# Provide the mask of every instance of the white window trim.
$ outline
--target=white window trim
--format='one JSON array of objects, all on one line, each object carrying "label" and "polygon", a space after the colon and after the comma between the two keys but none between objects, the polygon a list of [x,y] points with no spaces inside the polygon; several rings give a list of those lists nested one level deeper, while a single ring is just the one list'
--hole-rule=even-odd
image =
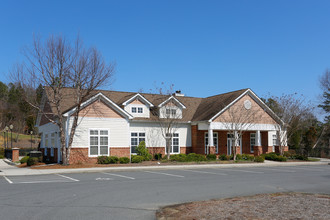
[{"label": "white window trim", "polygon": [[[181,151],[180,146],[180,133],[178,132],[176,133],[172,133],[174,134],[178,134],[178,137],[172,137],[171,142],[171,150],[170,154],[172,155],[173,154],[180,154]],[[178,138],[178,152],[173,152],[173,138]],[[166,146],[166,142],[165,145],[165,153],[167,156]]]},{"label": "white window trim", "polygon": [[[88,156],[91,157],[108,156],[110,156],[110,130],[107,128],[89,128],[88,131]],[[99,154],[100,148],[100,132],[101,130],[105,130],[108,131],[108,154],[106,155],[101,155]],[[91,137],[90,132],[92,130],[98,130],[99,134],[98,132],[98,155],[91,155],[90,152],[90,135]],[[101,136],[105,136],[107,135],[103,135]],[[93,134],[92,136],[94,136]]]},{"label": "white window trim", "polygon": [[[257,137],[256,133],[250,133],[250,152],[253,153],[254,153],[254,147],[256,143],[256,135]],[[252,143],[251,142],[252,139],[253,139],[254,139],[254,144],[252,148],[251,147]],[[252,138],[252,137],[251,138],[252,134],[254,134],[254,137]]]},{"label": "white window trim", "polygon": [[[50,151],[50,156],[53,157],[54,157],[54,151],[56,138],[54,137],[56,137],[56,133],[54,131],[52,134],[51,132],[50,143],[51,144]],[[52,142],[54,141],[54,147],[52,143]],[[54,135],[53,137],[51,136]]]},{"label": "white window trim", "polygon": [[[219,141],[218,143],[219,139],[218,136],[218,132],[213,132],[213,139],[215,139],[216,137],[217,142],[216,140],[217,146],[215,146],[216,148],[216,154],[218,154],[219,150],[218,152]],[[206,138],[209,138],[205,136],[209,135],[208,134],[208,132],[205,132],[204,135],[205,151],[206,154],[207,152]],[[213,142],[214,144],[214,141]]]},{"label": "white window trim", "polygon": [[[49,143],[49,133],[45,133],[44,136],[44,156],[48,156],[48,152],[47,151]],[[46,137],[47,135],[47,139]]]},{"label": "white window trim", "polygon": [[[136,114],[137,112],[137,107],[133,106],[131,108],[131,112],[132,114]],[[135,112],[133,112],[133,109],[135,109]]]},{"label": "white window trim", "polygon": [[132,153],[132,141],[131,143],[132,137],[132,133],[137,133],[138,135],[138,136],[135,137],[138,139],[138,142],[136,146],[140,145],[139,144],[139,137],[139,133],[144,133],[145,135],[144,137],[145,141],[146,148],[147,148],[146,137],[146,131],[130,131],[130,154],[133,155],[137,155],[137,153]]}]

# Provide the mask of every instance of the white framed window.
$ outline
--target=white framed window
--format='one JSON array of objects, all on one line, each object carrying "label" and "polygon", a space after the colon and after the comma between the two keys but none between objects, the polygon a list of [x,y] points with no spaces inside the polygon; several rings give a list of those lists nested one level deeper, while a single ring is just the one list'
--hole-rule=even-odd
[{"label": "white framed window", "polygon": [[89,138],[90,143],[89,144],[89,155],[92,156],[108,156],[109,154],[109,131],[104,129],[90,129]]},{"label": "white framed window", "polygon": [[272,135],[273,148],[273,152],[275,152],[275,146],[279,146],[278,145],[277,135],[275,134],[276,135]]},{"label": "white framed window", "polygon": [[55,141],[55,133],[52,133],[51,136],[51,143],[50,156],[53,157],[54,155]]},{"label": "white framed window", "polygon": [[143,113],[143,108],[142,107],[138,107],[138,113]]},{"label": "white framed window", "polygon": [[[178,154],[180,153],[179,138],[179,133],[173,133],[172,135],[171,142],[171,146],[170,153],[173,154]],[[166,152],[164,153],[167,153],[168,152],[168,148],[167,147],[165,148]],[[166,136],[169,137],[169,134]]]},{"label": "white framed window", "polygon": [[136,113],[137,112],[137,108],[136,107],[132,107],[131,110],[132,113]]},{"label": "white framed window", "polygon": [[137,152],[137,147],[141,141],[145,141],[145,132],[132,132],[131,135],[131,152],[132,154],[136,154]]},{"label": "white framed window", "polygon": [[254,152],[254,147],[256,143],[256,134],[254,133],[250,133],[250,152],[254,153],[252,152]]},{"label": "white framed window", "polygon": [[[219,133],[215,132],[213,134],[213,143],[215,147],[216,151],[216,154],[218,154],[218,134]],[[207,147],[209,143],[208,138],[208,132],[206,132],[205,135],[205,153],[207,153]]]},{"label": "white framed window", "polygon": [[45,134],[45,142],[44,151],[44,155],[47,156],[47,152],[48,154],[47,150],[49,146],[48,134]]},{"label": "white framed window", "polygon": [[166,112],[166,117],[171,118],[175,118],[177,115],[177,109],[172,107],[168,107],[164,110],[166,111],[165,114]]}]

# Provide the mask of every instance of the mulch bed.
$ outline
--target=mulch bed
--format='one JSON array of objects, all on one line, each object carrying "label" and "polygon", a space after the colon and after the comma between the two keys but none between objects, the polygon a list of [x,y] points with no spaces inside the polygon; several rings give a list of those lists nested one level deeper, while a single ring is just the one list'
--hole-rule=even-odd
[{"label": "mulch bed", "polygon": [[[42,164],[31,166],[31,169],[63,169],[82,168],[105,167],[124,167],[145,166],[157,166],[178,165],[183,165],[204,164],[235,164],[238,162],[230,161],[218,161],[198,162],[169,162],[149,161],[144,161],[141,163],[119,164],[89,164],[85,163],[79,164],[71,164],[66,166],[59,164],[46,165]],[[27,167],[25,162],[24,164],[18,165],[18,166],[22,168]],[[247,161],[241,161],[238,163],[253,163],[255,162]]]},{"label": "mulch bed", "polygon": [[216,200],[194,202],[188,203],[165,207],[157,211],[156,216],[158,220],[170,220],[175,219],[188,220],[199,220],[228,219],[232,220],[241,219],[317,219],[330,219],[330,195],[298,193],[277,193],[273,194],[263,194],[252,196],[231,198]]}]

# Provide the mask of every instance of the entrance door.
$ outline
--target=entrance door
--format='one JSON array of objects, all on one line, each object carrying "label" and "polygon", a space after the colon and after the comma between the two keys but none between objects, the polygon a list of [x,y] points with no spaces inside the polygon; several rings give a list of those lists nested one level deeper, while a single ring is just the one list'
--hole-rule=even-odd
[{"label": "entrance door", "polygon": [[[235,139],[233,134],[227,134],[227,155],[231,155],[232,153],[232,147],[233,147],[235,143]],[[240,152],[238,153],[242,154],[242,150],[241,137],[239,140]]]}]

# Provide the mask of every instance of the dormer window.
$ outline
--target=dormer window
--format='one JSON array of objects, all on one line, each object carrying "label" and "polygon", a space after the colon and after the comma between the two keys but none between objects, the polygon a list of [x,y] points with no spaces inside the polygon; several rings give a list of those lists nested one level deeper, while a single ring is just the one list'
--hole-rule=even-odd
[{"label": "dormer window", "polygon": [[132,107],[131,110],[132,113],[136,113],[137,112],[137,108],[136,107]]},{"label": "dormer window", "polygon": [[173,118],[175,118],[177,114],[176,109],[172,108],[166,108],[166,117]]},{"label": "dormer window", "polygon": [[131,110],[132,113],[137,113],[142,114],[143,112],[143,108],[141,107],[132,107]]}]

